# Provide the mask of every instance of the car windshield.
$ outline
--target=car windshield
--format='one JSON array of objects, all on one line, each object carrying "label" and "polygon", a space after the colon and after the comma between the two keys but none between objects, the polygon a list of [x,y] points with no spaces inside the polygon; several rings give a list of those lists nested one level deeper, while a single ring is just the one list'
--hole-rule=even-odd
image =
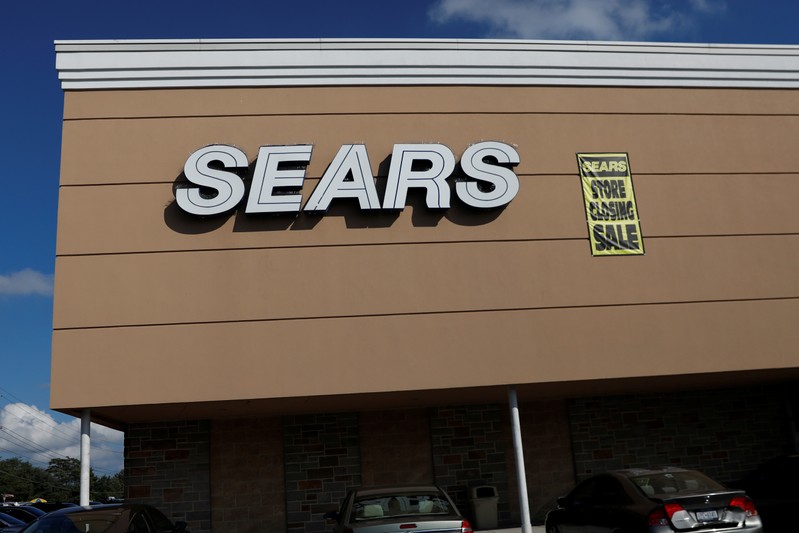
[{"label": "car windshield", "polygon": [[414,493],[405,493],[373,495],[357,498],[353,504],[352,515],[355,521],[377,520],[394,516],[422,516],[449,515],[453,514],[450,504],[444,497],[437,493],[412,492]]},{"label": "car windshield", "polygon": [[672,472],[654,473],[631,477],[631,481],[648,497],[667,498],[682,495],[709,492],[724,491],[725,487],[699,472],[691,471],[678,471]]}]

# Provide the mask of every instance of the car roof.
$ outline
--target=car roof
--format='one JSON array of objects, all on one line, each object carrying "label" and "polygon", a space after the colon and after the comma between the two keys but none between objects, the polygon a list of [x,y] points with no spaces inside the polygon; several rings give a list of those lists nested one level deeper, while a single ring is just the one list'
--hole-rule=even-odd
[{"label": "car roof", "polygon": [[144,504],[118,503],[114,503],[110,504],[102,504],[90,506],[72,506],[52,511],[45,516],[57,516],[75,513],[88,512],[96,510],[100,511],[123,510],[127,509],[134,510],[139,510],[145,508],[150,508],[151,506]]},{"label": "car roof", "polygon": [[360,487],[352,490],[360,496],[364,496],[384,494],[410,492],[443,492],[437,485],[390,485],[385,486],[372,486]]},{"label": "car roof", "polygon": [[636,468],[617,470],[609,472],[609,473],[627,477],[633,477],[668,473],[687,472],[696,472],[693,470],[677,467],[652,467],[648,468]]}]

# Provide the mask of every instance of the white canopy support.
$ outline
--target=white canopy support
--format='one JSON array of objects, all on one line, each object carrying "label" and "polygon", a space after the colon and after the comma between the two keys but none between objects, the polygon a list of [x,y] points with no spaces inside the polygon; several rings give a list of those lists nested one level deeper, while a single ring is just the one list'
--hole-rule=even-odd
[{"label": "white canopy support", "polygon": [[81,472],[80,473],[80,506],[88,506],[90,501],[90,450],[91,438],[90,436],[91,412],[88,408],[82,411],[81,424],[80,457]]},{"label": "white canopy support", "polygon": [[532,529],[528,497],[522,441],[520,427],[520,421],[518,405],[515,387],[509,386],[508,391],[511,419],[512,434],[515,454],[521,514],[521,525],[522,533],[532,533]]}]

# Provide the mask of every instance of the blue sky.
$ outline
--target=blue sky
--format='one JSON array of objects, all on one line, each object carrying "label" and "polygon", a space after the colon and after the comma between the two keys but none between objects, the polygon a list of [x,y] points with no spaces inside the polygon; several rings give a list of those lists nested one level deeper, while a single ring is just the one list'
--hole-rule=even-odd
[{"label": "blue sky", "polygon": [[[8,1],[3,7],[0,57],[4,77],[0,86],[0,157],[4,197],[0,214],[0,351],[3,363],[0,378],[0,458],[17,456],[43,467],[52,457],[77,456],[79,421],[49,410],[50,353],[52,326],[52,278],[54,270],[62,107],[63,98],[55,68],[54,40],[83,39],[199,38],[499,38],[651,41],[766,44],[799,44],[799,0],[364,0],[249,1],[169,0],[126,2],[111,0],[35,1]],[[115,473],[121,466],[121,434],[95,427],[92,463],[97,474]]]}]

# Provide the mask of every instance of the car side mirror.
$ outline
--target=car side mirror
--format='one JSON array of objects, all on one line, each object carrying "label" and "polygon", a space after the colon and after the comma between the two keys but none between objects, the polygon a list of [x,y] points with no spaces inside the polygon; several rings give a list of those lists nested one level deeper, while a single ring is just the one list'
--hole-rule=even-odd
[{"label": "car side mirror", "polygon": [[569,500],[566,496],[562,496],[557,498],[556,502],[559,507],[563,508],[567,508],[570,504]]}]

